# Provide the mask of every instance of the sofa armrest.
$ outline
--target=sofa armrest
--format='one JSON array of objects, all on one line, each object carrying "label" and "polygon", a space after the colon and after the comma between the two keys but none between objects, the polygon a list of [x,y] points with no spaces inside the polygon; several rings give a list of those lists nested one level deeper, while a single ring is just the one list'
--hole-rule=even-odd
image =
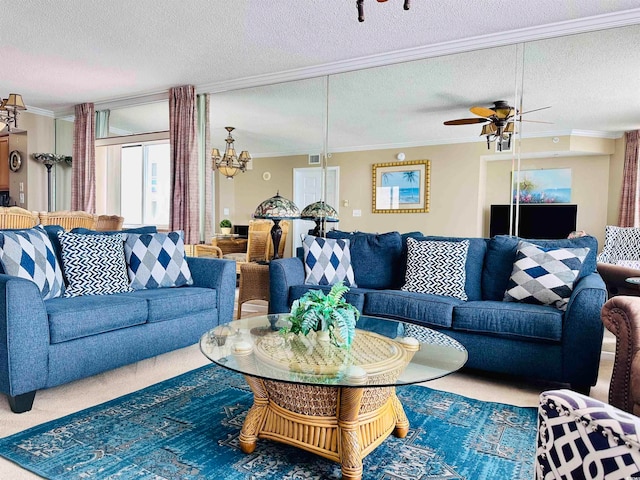
[{"label": "sofa armrest", "polygon": [[605,327],[616,336],[616,347],[614,365],[609,392],[609,403],[618,408],[636,415],[640,415],[640,297],[617,296],[608,300],[602,308],[602,321]]},{"label": "sofa armrest", "polygon": [[217,293],[218,324],[229,323],[233,318],[234,305],[235,301],[236,273],[236,268],[235,261],[203,257],[187,257],[187,262],[193,278],[195,286],[215,289]]},{"label": "sofa armrest", "polygon": [[303,261],[300,258],[294,257],[278,259],[270,261],[269,276],[270,274],[270,292],[269,313],[288,313],[291,309],[288,301],[290,286],[303,284],[305,280],[305,273]]},{"label": "sofa armrest", "polygon": [[563,376],[571,380],[572,388],[587,392],[590,386],[595,385],[599,367],[604,327],[600,318],[601,310],[607,298],[607,294],[605,284],[598,273],[592,273],[580,279],[574,288],[566,309],[563,319],[563,331],[562,335],[563,351],[563,356],[571,361],[564,362],[564,369]]},{"label": "sofa armrest", "polygon": [[35,283],[29,280],[3,274],[0,274],[0,390],[9,396],[18,396],[47,386],[48,351],[50,340],[48,319],[45,307],[39,290]]},{"label": "sofa armrest", "polygon": [[593,474],[598,473],[597,478],[614,478],[619,479],[635,477],[640,471],[640,418],[621,411],[610,405],[569,390],[544,391],[540,396],[535,467],[535,480],[555,478],[595,478]]},{"label": "sofa armrest", "polygon": [[597,263],[597,269],[605,283],[610,296],[621,295],[627,295],[640,296],[640,286],[627,283],[626,279],[630,277],[640,277],[640,270],[623,266],[604,263]]}]

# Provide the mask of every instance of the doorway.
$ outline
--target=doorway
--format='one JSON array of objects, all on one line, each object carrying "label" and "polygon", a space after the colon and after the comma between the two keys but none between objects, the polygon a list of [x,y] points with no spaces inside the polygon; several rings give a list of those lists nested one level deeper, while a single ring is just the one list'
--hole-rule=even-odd
[{"label": "doorway", "polygon": [[[293,184],[294,202],[301,210],[306,206],[322,199],[323,186],[322,182],[323,178],[323,168],[318,167],[314,168],[294,168],[294,180]],[[339,213],[339,167],[335,166],[326,168],[326,195],[325,202],[331,206]],[[292,256],[295,256],[297,248],[302,246],[302,235],[307,234],[309,230],[315,228],[315,222],[301,219],[293,222],[293,244]],[[332,223],[330,227],[335,227],[336,223]]]}]

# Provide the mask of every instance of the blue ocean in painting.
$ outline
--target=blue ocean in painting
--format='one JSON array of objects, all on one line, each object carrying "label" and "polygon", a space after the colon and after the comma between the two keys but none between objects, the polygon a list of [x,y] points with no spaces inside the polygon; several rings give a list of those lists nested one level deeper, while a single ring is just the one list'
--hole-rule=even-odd
[{"label": "blue ocean in painting", "polygon": [[401,187],[399,190],[399,204],[412,204],[420,202],[420,187]]},{"label": "blue ocean in painting", "polygon": [[[528,191],[521,191],[519,202],[522,203],[571,203],[571,188],[549,188],[545,189]],[[514,191],[514,202],[516,197]]]}]

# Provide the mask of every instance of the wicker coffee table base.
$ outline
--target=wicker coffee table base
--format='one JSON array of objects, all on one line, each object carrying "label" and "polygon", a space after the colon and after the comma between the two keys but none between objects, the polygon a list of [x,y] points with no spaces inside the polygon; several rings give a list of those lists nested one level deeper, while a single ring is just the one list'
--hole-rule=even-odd
[{"label": "wicker coffee table base", "polygon": [[343,479],[362,479],[362,459],[372,451],[392,433],[401,438],[407,436],[409,423],[393,387],[358,388],[302,385],[261,379],[254,377],[244,376],[254,395],[254,402],[245,419],[239,439],[243,453],[253,453],[258,438],[266,438],[298,447],[337,462],[341,464]]}]

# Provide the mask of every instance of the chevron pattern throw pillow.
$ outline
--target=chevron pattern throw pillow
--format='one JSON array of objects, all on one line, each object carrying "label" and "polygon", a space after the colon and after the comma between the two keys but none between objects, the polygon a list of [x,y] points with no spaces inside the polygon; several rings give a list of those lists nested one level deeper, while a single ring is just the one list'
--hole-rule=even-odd
[{"label": "chevron pattern throw pillow", "polygon": [[125,243],[125,252],[131,286],[134,290],[173,287],[193,284],[192,276],[186,260],[184,243],[182,230],[168,233],[140,234],[128,234]]},{"label": "chevron pattern throw pillow", "polygon": [[511,276],[504,297],[504,301],[520,302],[543,305],[550,305],[565,311],[575,283],[583,263],[590,250],[589,248],[544,248],[528,242],[519,241]]},{"label": "chevron pattern throw pillow", "polygon": [[67,232],[59,232],[58,236],[60,240],[64,274],[68,284],[64,294],[67,297],[86,295],[98,295],[111,294],[131,291],[127,274],[124,252],[123,235],[86,235]]},{"label": "chevron pattern throw pillow", "polygon": [[48,235],[40,225],[30,229],[9,231],[0,231],[0,261],[6,274],[23,278],[33,281],[38,287],[44,300],[57,297],[62,294],[64,287],[62,270],[58,262]]},{"label": "chevron pattern throw pillow", "polygon": [[307,235],[303,238],[304,261],[306,276],[305,283],[313,285],[332,285],[341,281],[347,286],[353,287],[357,287],[354,277],[354,272],[351,264],[350,241],[346,239],[332,239]]},{"label": "chevron pattern throw pillow", "polygon": [[463,300],[469,299],[465,291],[466,275],[466,262],[469,245],[469,239],[457,242],[443,241],[419,241],[408,237],[407,242],[408,253],[407,258],[407,268],[405,278],[405,284],[401,289],[405,291],[424,293],[453,297]]}]

